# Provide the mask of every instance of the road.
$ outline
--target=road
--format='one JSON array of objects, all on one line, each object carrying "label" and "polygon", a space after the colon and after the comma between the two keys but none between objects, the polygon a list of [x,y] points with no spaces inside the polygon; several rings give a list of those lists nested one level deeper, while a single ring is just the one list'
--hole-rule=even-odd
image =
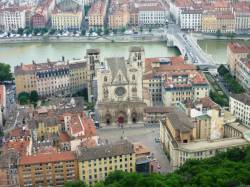
[{"label": "road", "polygon": [[138,142],[142,143],[150,149],[151,153],[153,153],[155,158],[159,161],[160,167],[162,168],[158,171],[162,173],[167,173],[171,171],[170,167],[169,162],[164,152],[163,152],[161,144],[155,142],[155,138],[159,138],[159,126],[151,127],[144,127],[140,126],[140,127],[127,128],[121,129],[122,128],[107,129],[103,128],[99,129],[97,129],[97,134],[100,138],[102,141],[108,140],[109,143],[114,142],[120,140],[122,136],[126,139],[127,139],[133,143]]}]

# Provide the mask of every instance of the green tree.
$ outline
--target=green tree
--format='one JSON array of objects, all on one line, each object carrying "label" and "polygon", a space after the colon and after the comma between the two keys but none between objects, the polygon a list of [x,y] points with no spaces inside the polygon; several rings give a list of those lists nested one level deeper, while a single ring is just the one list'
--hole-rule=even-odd
[{"label": "green tree", "polygon": [[50,35],[54,35],[56,31],[55,29],[50,29],[49,34]]},{"label": "green tree", "polygon": [[104,29],[104,34],[107,35],[109,34],[109,30],[106,26]]},{"label": "green tree", "polygon": [[126,29],[127,28],[123,27],[121,29],[121,33],[125,33]]},{"label": "green tree", "polygon": [[13,79],[11,71],[11,68],[9,64],[1,63],[0,64],[0,82],[8,81],[12,81]]},{"label": "green tree", "polygon": [[102,32],[102,29],[100,28],[97,29],[97,34],[100,36]]},{"label": "green tree", "polygon": [[113,29],[113,33],[116,34],[117,34],[117,29]]},{"label": "green tree", "polygon": [[141,25],[140,30],[141,34],[143,31],[143,27]]},{"label": "green tree", "polygon": [[64,185],[64,187],[84,187],[85,186],[83,182],[79,180],[77,181],[72,181],[74,182],[70,181],[66,182]]},{"label": "green tree", "polygon": [[84,36],[86,35],[86,30],[84,29],[81,30],[81,35]]},{"label": "green tree", "polygon": [[149,27],[149,31],[151,34],[152,30],[152,27]]},{"label": "green tree", "polygon": [[18,29],[17,33],[21,35],[23,35],[24,31],[24,29],[22,28],[18,28]]},{"label": "green tree", "polygon": [[93,29],[91,27],[89,30],[89,31],[90,36],[93,32]]},{"label": "green tree", "polygon": [[32,90],[30,94],[30,100],[32,103],[36,103],[39,99],[39,98],[38,94],[36,90]]},{"label": "green tree", "polygon": [[84,13],[86,17],[88,13],[90,8],[92,7],[89,5],[85,5],[84,8]]},{"label": "green tree", "polygon": [[20,105],[25,105],[29,103],[30,95],[29,93],[25,92],[21,92],[20,94],[19,92],[18,99]]},{"label": "green tree", "polygon": [[219,38],[221,36],[222,36],[221,30],[217,30],[216,32],[216,36]]}]

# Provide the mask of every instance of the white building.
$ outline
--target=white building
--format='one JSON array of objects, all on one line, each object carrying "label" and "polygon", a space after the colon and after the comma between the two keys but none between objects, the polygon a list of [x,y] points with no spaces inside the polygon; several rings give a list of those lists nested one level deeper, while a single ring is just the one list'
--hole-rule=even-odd
[{"label": "white building", "polygon": [[250,126],[250,93],[244,93],[242,94],[233,94],[230,96],[229,103],[229,107],[230,111],[234,116],[245,124],[249,126]]},{"label": "white building", "polygon": [[246,89],[250,89],[250,54],[246,57],[248,58],[241,58],[236,59],[237,61],[236,66],[236,70],[235,75],[236,77],[244,88]]},{"label": "white building", "polygon": [[0,11],[3,11],[0,14],[2,14],[2,18],[1,19],[3,23],[4,29],[6,31],[13,31],[11,30],[17,31],[19,27],[20,28],[25,28],[26,24],[25,11],[23,8],[4,8],[6,9]]},{"label": "white building", "polygon": [[181,11],[180,19],[180,23],[181,29],[189,30],[200,31],[201,31],[202,27],[202,17],[203,11],[201,10],[193,9],[189,8],[191,9],[185,9]]},{"label": "white building", "polygon": [[5,115],[6,109],[5,111],[6,107],[6,89],[4,85],[0,85],[0,127],[2,127],[3,123],[3,122]]},{"label": "white building", "polygon": [[165,25],[167,20],[167,13],[164,7],[157,5],[159,6],[140,6],[138,9],[138,13],[139,25]]}]

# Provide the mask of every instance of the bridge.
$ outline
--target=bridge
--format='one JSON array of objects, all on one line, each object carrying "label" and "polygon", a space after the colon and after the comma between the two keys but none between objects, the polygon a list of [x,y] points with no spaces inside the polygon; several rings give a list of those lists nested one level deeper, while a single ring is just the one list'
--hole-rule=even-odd
[{"label": "bridge", "polygon": [[171,25],[171,26],[167,32],[168,43],[166,44],[170,47],[177,47],[183,57],[188,59],[189,62],[199,66],[200,69],[206,69],[212,73],[216,73],[218,65],[215,62],[212,56],[204,52],[200,47],[192,36],[181,31],[177,26]]}]

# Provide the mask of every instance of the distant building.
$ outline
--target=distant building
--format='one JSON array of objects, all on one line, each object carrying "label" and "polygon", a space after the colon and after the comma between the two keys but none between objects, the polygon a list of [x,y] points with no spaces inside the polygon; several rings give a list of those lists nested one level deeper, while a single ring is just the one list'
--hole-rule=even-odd
[{"label": "distant building", "polygon": [[246,58],[237,59],[236,65],[236,69],[235,76],[236,78],[241,84],[245,89],[250,89],[250,53],[249,53]]},{"label": "distant building", "polygon": [[117,170],[121,170],[127,172],[135,172],[135,164],[136,160],[133,145],[127,141],[121,141],[113,144],[102,145],[92,148],[79,148],[77,155],[79,162],[79,179],[88,185],[92,185],[100,181],[103,181],[108,175],[110,173]]},{"label": "distant building", "polygon": [[250,29],[250,2],[239,2],[233,5],[234,10],[235,22],[235,28],[237,31],[241,31],[248,30]]},{"label": "distant building", "polygon": [[190,30],[196,31],[197,32],[201,31],[202,27],[202,18],[203,10],[201,9],[195,9],[190,8],[182,10],[180,18],[180,23],[181,29]]},{"label": "distant building", "polygon": [[16,93],[18,94],[23,91],[27,92],[31,92],[32,90],[36,90],[41,97],[46,97],[50,96],[55,95],[74,93],[88,87],[88,84],[87,77],[88,79],[87,62],[85,59],[80,59],[76,60],[76,59],[69,61],[65,61],[63,56],[62,61],[58,61],[52,62],[48,60],[48,62],[39,64],[34,62],[31,64],[23,64],[16,66],[14,72],[16,84]]},{"label": "distant building", "polygon": [[29,156],[22,156],[18,163],[18,167],[19,183],[21,187],[30,186],[64,186],[65,182],[78,180],[78,165],[75,153],[67,151],[69,152],[53,152],[39,153]]},{"label": "distant building", "polygon": [[88,22],[89,28],[95,29],[100,28],[104,28],[106,15],[107,9],[107,0],[99,0],[95,2],[94,2],[91,7],[88,13]]},{"label": "distant building", "polygon": [[229,66],[230,72],[233,74],[231,75],[236,75],[236,67],[237,61],[241,59],[242,58],[247,58],[247,56],[250,52],[250,46],[245,45],[237,43],[238,42],[232,42],[228,44],[227,48],[227,52],[228,62],[227,62]]},{"label": "distant building", "polygon": [[243,123],[250,127],[250,93],[244,93],[242,94],[233,94],[230,96],[229,103],[229,109],[232,114]]},{"label": "distant building", "polygon": [[57,8],[52,12],[51,16],[52,28],[58,30],[80,30],[82,22],[83,14],[82,10],[79,8],[75,10],[71,11],[63,11]]}]

